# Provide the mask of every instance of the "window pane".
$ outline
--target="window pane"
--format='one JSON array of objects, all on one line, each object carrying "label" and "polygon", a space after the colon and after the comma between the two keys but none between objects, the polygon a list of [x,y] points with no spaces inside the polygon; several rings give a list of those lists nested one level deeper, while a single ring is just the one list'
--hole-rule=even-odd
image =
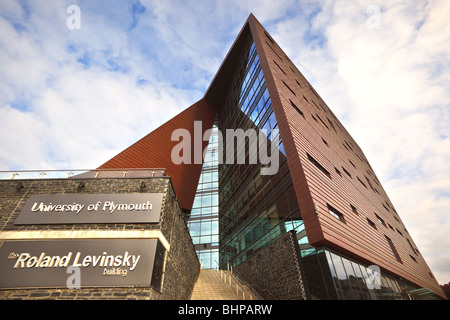
[{"label": "window pane", "polygon": [[347,278],[347,273],[346,275],[345,269],[342,263],[341,257],[333,253],[330,253],[336,272],[337,277],[339,282],[342,289],[342,299],[353,299],[354,296],[352,291],[351,286]]}]

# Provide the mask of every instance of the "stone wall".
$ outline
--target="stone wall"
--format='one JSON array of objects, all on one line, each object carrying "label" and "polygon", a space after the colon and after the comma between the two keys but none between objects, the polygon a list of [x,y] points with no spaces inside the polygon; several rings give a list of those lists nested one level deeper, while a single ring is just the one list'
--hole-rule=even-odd
[{"label": "stone wall", "polygon": [[262,299],[273,300],[305,300],[306,296],[300,265],[300,253],[296,238],[295,232],[291,231],[273,243],[259,250],[247,260],[233,269],[233,271],[237,276],[240,279],[255,291]]},{"label": "stone wall", "polygon": [[[0,289],[0,299],[149,299],[153,300],[168,299],[189,299],[201,268],[179,204],[169,177],[123,178],[104,178],[82,179],[77,177],[69,179],[4,180],[0,180],[0,247],[5,240],[20,239],[25,235],[27,240],[40,239],[44,238],[49,239],[67,239],[76,235],[86,236],[102,239],[105,233],[117,235],[117,237],[138,237],[159,234],[168,245],[164,262],[163,279],[161,291],[156,290],[151,287],[96,287],[76,289],[61,288],[19,289]],[[148,224],[143,223],[135,224],[120,223],[86,224],[13,225],[15,220],[30,196],[37,194],[129,194],[131,193],[164,193],[162,205],[160,223]],[[80,182],[84,182],[84,187],[80,187]]]}]

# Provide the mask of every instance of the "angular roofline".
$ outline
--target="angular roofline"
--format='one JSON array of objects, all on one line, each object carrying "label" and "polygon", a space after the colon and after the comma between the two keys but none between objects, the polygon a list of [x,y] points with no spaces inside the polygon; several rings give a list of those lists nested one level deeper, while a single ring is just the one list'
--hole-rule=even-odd
[{"label": "angular roofline", "polygon": [[257,20],[251,12],[250,14],[237,36],[222,62],[218,70],[214,76],[203,97],[209,101],[214,108],[215,106],[213,97],[218,95],[213,91],[217,91],[223,83],[227,78],[227,73],[231,71],[232,68],[228,68],[229,65],[232,64],[237,57],[235,56],[238,52],[240,48],[241,43],[243,40],[244,36],[250,33],[251,34],[250,26],[250,21],[254,21]]}]

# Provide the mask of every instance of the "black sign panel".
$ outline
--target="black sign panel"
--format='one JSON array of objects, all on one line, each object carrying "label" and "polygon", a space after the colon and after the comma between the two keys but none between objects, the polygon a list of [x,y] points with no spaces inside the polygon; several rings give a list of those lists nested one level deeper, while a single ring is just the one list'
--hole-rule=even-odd
[{"label": "black sign panel", "polygon": [[156,289],[160,289],[163,270],[160,266],[161,262],[155,263],[155,258],[160,261],[165,255],[164,248],[157,239],[82,239],[76,240],[9,241],[5,242],[0,249],[0,288],[25,288],[48,287],[63,287],[73,289],[84,287],[93,287],[152,286]]},{"label": "black sign panel", "polygon": [[101,223],[158,223],[160,218],[163,195],[163,193],[146,193],[142,194],[75,194],[53,195],[31,195],[14,223],[15,225],[32,224],[78,224]]}]

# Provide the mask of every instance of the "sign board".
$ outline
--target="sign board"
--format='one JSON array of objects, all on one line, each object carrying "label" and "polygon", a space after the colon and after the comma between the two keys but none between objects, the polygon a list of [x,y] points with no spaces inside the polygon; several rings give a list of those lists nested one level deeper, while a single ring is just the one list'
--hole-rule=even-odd
[{"label": "sign board", "polygon": [[31,195],[14,223],[15,225],[34,224],[79,224],[102,223],[158,223],[160,218],[163,197],[164,193],[143,193],[139,194],[83,194]]},{"label": "sign board", "polygon": [[73,239],[68,240],[14,241],[5,241],[0,249],[0,288],[9,288],[64,287],[69,288],[92,287],[151,286],[160,291],[164,263],[165,249],[157,239]]}]

